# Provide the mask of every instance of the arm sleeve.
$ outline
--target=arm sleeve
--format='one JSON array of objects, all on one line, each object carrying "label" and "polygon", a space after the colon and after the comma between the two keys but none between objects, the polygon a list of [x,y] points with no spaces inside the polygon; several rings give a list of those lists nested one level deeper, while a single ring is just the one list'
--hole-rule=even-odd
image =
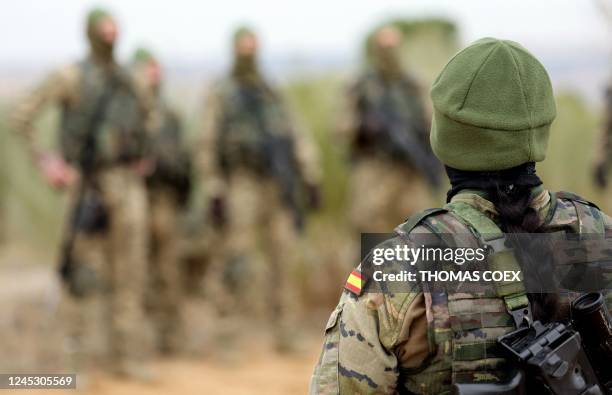
[{"label": "arm sleeve", "polygon": [[11,122],[13,131],[20,136],[25,139],[30,153],[35,157],[39,154],[40,150],[36,143],[34,138],[35,132],[34,123],[42,111],[47,105],[63,103],[76,99],[76,83],[78,76],[78,71],[76,67],[71,66],[51,74],[38,86],[20,101],[18,103],[13,111]]},{"label": "arm sleeve", "polygon": [[352,86],[346,89],[346,93],[341,100],[340,106],[339,117],[336,122],[336,126],[334,130],[335,139],[344,146],[349,146],[355,137],[359,122],[357,110],[360,92],[360,85],[356,83]]},{"label": "arm sleeve", "polygon": [[306,132],[303,128],[297,127],[294,133],[296,155],[299,167],[301,170],[306,182],[312,185],[316,185],[320,184],[322,177],[320,166],[319,154],[316,145],[311,136],[306,134]]},{"label": "arm sleeve", "polygon": [[323,349],[312,378],[310,394],[354,394],[394,394],[397,390],[400,367],[418,367],[429,353],[426,336],[427,328],[423,294],[418,292],[397,295],[367,294],[357,298],[345,291],[338,306],[332,314],[326,326],[326,333]]},{"label": "arm sleeve", "polygon": [[611,150],[612,139],[610,138],[612,133],[612,87],[607,87],[605,95],[605,109],[604,122],[600,133],[595,165],[605,165],[608,163]]},{"label": "arm sleeve", "polygon": [[226,188],[222,173],[218,163],[217,152],[217,140],[220,132],[222,112],[221,97],[218,91],[214,90],[206,100],[205,117],[203,124],[202,133],[197,142],[198,149],[195,159],[195,163],[197,171],[201,179],[201,183],[204,187],[208,196],[220,196],[224,194]]}]

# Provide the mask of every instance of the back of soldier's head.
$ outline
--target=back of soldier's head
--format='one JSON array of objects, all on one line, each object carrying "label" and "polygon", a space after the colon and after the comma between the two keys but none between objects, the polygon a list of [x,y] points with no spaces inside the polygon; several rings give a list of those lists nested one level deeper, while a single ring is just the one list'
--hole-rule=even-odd
[{"label": "back of soldier's head", "polygon": [[434,153],[446,165],[455,169],[467,171],[496,171],[508,169],[529,162],[538,162],[545,159],[550,127],[556,115],[556,110],[552,87],[548,74],[542,64],[525,48],[516,42],[491,38],[483,38],[464,49],[451,59],[434,82],[431,93],[434,110],[431,135],[431,142]]},{"label": "back of soldier's head", "polygon": [[139,47],[133,52],[131,63],[131,68],[136,80],[144,89],[151,90],[155,92],[158,90],[162,82],[162,68],[157,58],[151,50],[145,47]]}]

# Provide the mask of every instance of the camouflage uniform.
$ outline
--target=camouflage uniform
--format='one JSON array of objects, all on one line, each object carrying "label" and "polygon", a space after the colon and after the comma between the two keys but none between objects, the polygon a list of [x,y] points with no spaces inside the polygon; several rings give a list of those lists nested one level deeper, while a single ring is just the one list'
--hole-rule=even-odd
[{"label": "camouflage uniform", "polygon": [[[459,289],[445,285],[439,288],[417,276],[416,281],[405,281],[406,290],[382,293],[366,275],[354,270],[347,282],[346,289],[326,326],[325,343],[311,383],[311,394],[390,394],[394,393],[451,394],[453,384],[506,383],[513,368],[498,345],[497,338],[516,328],[533,307],[533,318],[545,321],[569,320],[562,306],[541,305],[537,298],[546,299],[546,292],[558,295],[563,306],[572,295],[558,286],[559,292],[545,289],[542,282],[546,277],[530,275],[524,263],[534,260],[538,270],[545,270],[559,261],[543,262],[530,251],[514,250],[508,234],[526,233],[532,239],[533,233],[568,235],[568,239],[608,239],[612,233],[612,220],[590,203],[570,193],[548,193],[535,173],[536,163],[545,160],[550,127],[557,114],[552,85],[544,67],[527,49],[512,41],[484,38],[463,49],[450,60],[436,80],[430,93],[434,107],[431,135],[432,150],[445,166],[451,183],[448,204],[442,208],[430,209],[414,215],[396,228],[394,237],[381,247],[402,246],[420,249],[422,238],[429,235],[444,247],[478,247],[484,249],[483,262],[488,270],[523,270],[523,280],[490,282],[471,289],[465,280]],[[444,262],[425,260],[421,256],[401,269],[414,272]],[[539,253],[556,256],[556,250],[538,244]],[[451,261],[451,275],[461,271]],[[584,264],[592,261],[581,261],[582,256],[571,263]],[[546,272],[553,278],[558,266]],[[536,292],[528,286],[538,280]],[[396,196],[401,200],[411,196]],[[370,264],[366,257],[364,268]]]},{"label": "camouflage uniform", "polygon": [[[428,122],[424,105],[418,85],[406,74],[395,67],[392,72],[375,61],[375,66],[370,68],[354,85],[349,92],[348,111],[350,118],[346,119],[339,131],[342,139],[350,146],[352,162],[350,216],[353,226],[359,233],[368,232],[388,232],[393,228],[398,218],[405,218],[427,206],[431,196],[426,180],[413,164],[393,158],[381,143],[384,136],[382,129],[388,128],[388,118],[391,114],[399,120],[406,133],[413,133],[422,146],[428,149]],[[368,112],[373,108],[379,108],[383,110],[379,115],[382,119],[374,119]],[[410,198],[398,200],[396,196],[410,196]]]},{"label": "camouflage uniform", "polygon": [[[504,381],[509,370],[504,359],[494,349],[497,337],[513,329],[514,325],[502,299],[487,293],[480,294],[428,292],[416,285],[412,292],[406,293],[363,293],[346,290],[326,326],[325,344],[311,383],[311,394],[386,394],[407,392],[422,394],[449,394],[452,382],[493,382]],[[434,233],[469,237],[477,247],[478,243],[471,230],[474,218],[487,222],[495,219],[497,214],[493,205],[476,191],[465,191],[456,195],[444,210],[430,210],[414,217],[396,228],[398,243],[405,243],[411,235]],[[542,233],[563,231],[578,234],[609,234],[612,230],[612,219],[582,200],[570,194],[552,194],[540,188],[535,188],[533,206],[543,222]],[[367,287],[365,278],[362,287]]]},{"label": "camouflage uniform", "polygon": [[154,169],[147,179],[150,220],[150,246],[149,265],[150,283],[147,294],[147,309],[157,333],[157,348],[165,354],[180,351],[183,338],[181,308],[183,294],[181,282],[182,274],[179,262],[178,243],[179,232],[178,219],[181,208],[186,202],[190,188],[190,161],[189,154],[182,144],[183,134],[178,116],[170,109],[160,93],[160,81],[153,83],[147,80],[147,65],[152,62],[155,68],[159,68],[158,60],[148,50],[141,48],[134,54],[133,73],[140,95],[148,110],[147,130],[150,137],[150,157],[154,164]]},{"label": "camouflage uniform", "polygon": [[295,132],[280,96],[261,76],[252,59],[242,59],[238,58],[231,76],[219,82],[214,86],[206,106],[207,113],[199,158],[202,182],[208,195],[222,200],[227,213],[226,223],[222,230],[224,242],[218,248],[222,250],[223,259],[218,260],[217,267],[211,269],[217,285],[226,290],[218,289],[214,296],[222,310],[252,314],[256,316],[280,317],[277,327],[283,327],[295,314],[296,307],[294,291],[290,284],[291,272],[296,261],[297,235],[293,214],[283,198],[279,180],[261,171],[265,159],[255,152],[266,133],[287,138],[293,143],[296,163],[305,184],[316,185],[319,177],[316,161],[316,153],[303,134]]},{"label": "camouflage uniform", "polygon": [[[109,15],[98,9],[90,14],[88,30],[92,48],[91,55],[82,61],[63,68],[52,74],[14,109],[14,129],[26,139],[33,155],[37,158],[40,153],[34,138],[33,122],[46,106],[55,105],[61,109],[61,124],[59,132],[59,145],[63,159],[79,170],[85,155],[92,161],[93,169],[86,173],[81,173],[79,183],[85,183],[83,196],[96,196],[102,199],[106,224],[96,229],[76,230],[72,257],[76,266],[72,269],[81,276],[72,280],[82,293],[78,298],[68,296],[67,303],[72,330],[76,340],[80,367],[87,367],[94,359],[111,357],[113,369],[122,374],[133,374],[144,355],[143,298],[146,279],[147,224],[146,220],[147,202],[143,179],[135,170],[135,164],[141,160],[146,149],[145,109],[138,99],[128,74],[113,61],[112,48],[98,49],[103,46],[91,33],[98,19]],[[92,113],[99,111],[99,100],[105,92],[110,93],[95,134],[95,150],[84,152]],[[74,211],[79,185],[75,185],[71,200]],[[71,229],[73,218],[69,218],[66,227]]]}]

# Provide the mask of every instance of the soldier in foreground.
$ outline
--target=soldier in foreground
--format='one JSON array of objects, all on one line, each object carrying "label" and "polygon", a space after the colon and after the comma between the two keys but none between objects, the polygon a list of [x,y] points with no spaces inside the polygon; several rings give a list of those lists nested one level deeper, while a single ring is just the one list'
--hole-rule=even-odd
[{"label": "soldier in foreground", "polygon": [[275,327],[279,329],[278,344],[281,348],[287,345],[291,317],[295,316],[294,292],[289,280],[296,258],[297,237],[304,225],[304,208],[308,196],[314,204],[318,179],[315,152],[304,136],[295,130],[279,93],[273,89],[260,72],[257,60],[259,45],[258,36],[252,31],[243,27],[235,33],[233,44],[234,63],[230,75],[217,83],[207,103],[207,114],[200,165],[202,170],[203,184],[211,197],[210,210],[212,220],[223,233],[224,242],[221,248],[225,257],[216,270],[217,282],[225,288],[227,299],[219,301],[219,307],[229,312],[255,315],[275,320]]},{"label": "soldier in foreground", "polygon": [[[442,167],[432,154],[428,144],[429,134],[429,122],[419,88],[414,80],[403,70],[399,53],[401,42],[401,32],[391,24],[378,30],[369,42],[370,66],[352,88],[349,95],[351,117],[339,131],[350,148],[352,165],[351,174],[351,200],[350,215],[354,230],[360,232],[385,232],[391,230],[398,218],[406,217],[426,206],[430,199],[429,187],[438,187]],[[405,199],[397,200],[396,196],[405,196]]]},{"label": "soldier in foreground", "polygon": [[[443,239],[443,245],[457,246],[466,240],[472,245],[487,247],[489,265],[497,257],[508,267],[524,266],[530,256],[506,253],[513,247],[514,234],[562,232],[575,235],[604,237],[612,231],[612,219],[597,209],[595,205],[569,193],[552,193],[545,189],[535,170],[535,163],[545,159],[550,126],[556,115],[555,101],[547,71],[526,49],[515,42],[486,38],[474,43],[452,58],[434,83],[430,94],[435,108],[430,142],[436,155],[446,166],[451,185],[446,206],[416,214],[395,229],[395,238],[388,241],[389,245],[419,246],[418,237],[432,234]],[[500,337],[518,328],[539,328],[534,321],[539,321],[544,325],[569,322],[568,311],[562,308],[569,301],[564,293],[527,293],[525,284],[531,277],[507,285],[489,284],[478,292],[431,291],[430,284],[418,281],[401,293],[368,293],[374,282],[358,269],[351,274],[339,303],[326,324],[323,350],[311,382],[311,394],[447,394],[600,393],[593,374],[587,374],[586,365],[579,365],[565,353],[552,354],[547,366],[551,374],[537,378],[558,385],[549,392],[533,386],[526,393],[523,380],[497,342]],[[594,365],[601,385],[612,357],[612,351],[605,362]],[[551,245],[541,243],[534,246],[544,259],[552,255]],[[611,338],[592,336],[583,339],[612,343]],[[543,342],[525,352],[548,351]],[[418,261],[413,270],[426,267],[424,262]],[[533,377],[527,377],[532,386],[539,382]],[[406,199],[405,195],[396,195],[395,200]],[[562,334],[568,329],[559,327]]]},{"label": "soldier in foreground", "polygon": [[[108,12],[97,8],[88,14],[86,28],[90,51],[86,58],[53,73],[17,106],[14,113],[15,129],[27,142],[33,160],[40,169],[46,182],[54,188],[71,190],[71,205],[62,253],[61,274],[68,292],[68,302],[74,309],[74,316],[69,319],[77,344],[78,368],[88,369],[94,362],[108,362],[112,370],[121,375],[143,378],[146,372],[141,364],[143,359],[144,288],[146,280],[147,224],[146,220],[147,204],[143,176],[149,166],[143,156],[146,148],[145,110],[135,91],[128,73],[114,61],[114,49],[119,30],[115,20]],[[58,135],[59,152],[48,152],[41,149],[34,138],[34,120],[48,105],[58,106],[61,112],[61,122]]]},{"label": "soldier in foreground", "polygon": [[182,294],[181,271],[178,253],[178,239],[179,233],[178,218],[182,207],[186,204],[190,190],[191,164],[189,154],[183,144],[183,133],[178,116],[168,106],[161,93],[162,85],[162,71],[160,63],[152,53],[143,47],[135,52],[132,64],[132,73],[141,98],[149,112],[147,127],[150,142],[149,157],[152,162],[152,172],[146,179],[149,203],[150,223],[149,285],[147,295],[147,307],[156,331],[156,342],[158,350],[165,355],[180,352],[183,338],[181,308]]}]

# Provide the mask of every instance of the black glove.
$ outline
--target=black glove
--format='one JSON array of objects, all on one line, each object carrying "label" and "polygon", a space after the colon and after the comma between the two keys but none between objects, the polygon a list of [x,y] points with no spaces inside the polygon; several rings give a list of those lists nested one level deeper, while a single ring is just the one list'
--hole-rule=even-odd
[{"label": "black glove", "polygon": [[594,178],[594,182],[597,187],[602,189],[606,187],[607,185],[608,166],[604,163],[602,163],[602,164],[597,165],[594,170],[593,176]]},{"label": "black glove", "polygon": [[314,210],[318,210],[321,206],[321,192],[319,186],[314,184],[307,184],[306,189],[307,205],[309,209]]},{"label": "black glove", "polygon": [[209,214],[212,222],[215,227],[219,229],[223,227],[227,222],[227,216],[226,203],[224,197],[215,197],[211,199],[209,206]]}]

